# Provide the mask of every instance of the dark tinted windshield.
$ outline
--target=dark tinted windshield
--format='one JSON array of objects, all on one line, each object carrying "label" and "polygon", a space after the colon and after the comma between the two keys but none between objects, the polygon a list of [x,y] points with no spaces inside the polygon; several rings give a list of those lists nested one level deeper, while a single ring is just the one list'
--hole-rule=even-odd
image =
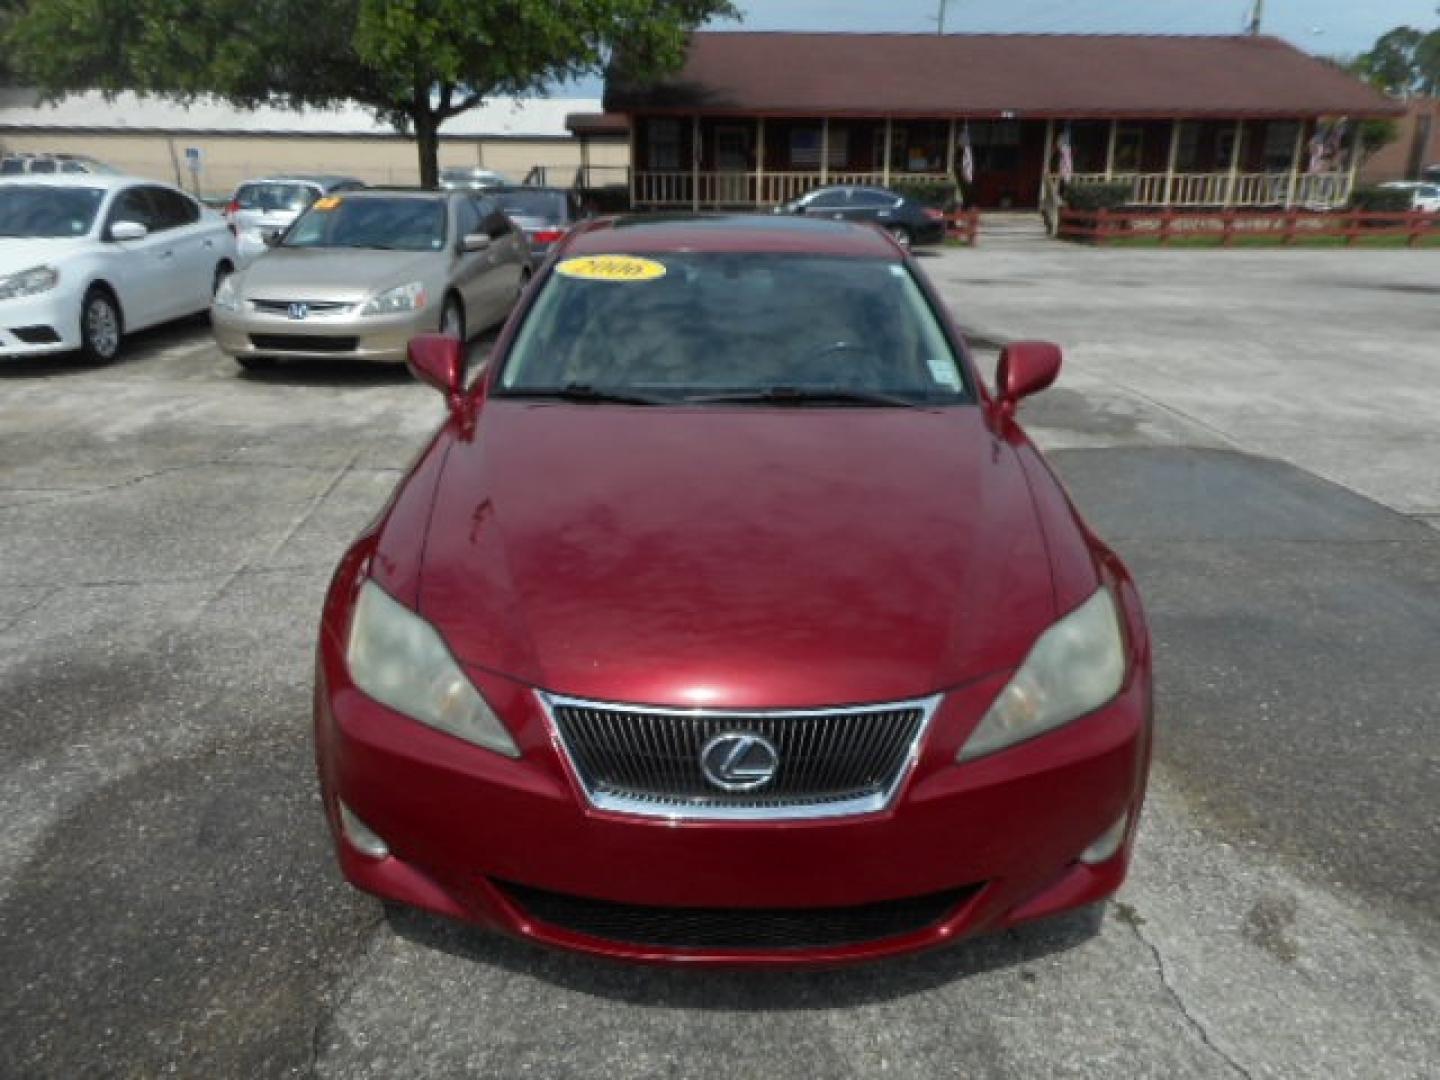
[{"label": "dark tinted windshield", "polygon": [[507,214],[558,220],[565,219],[565,196],[558,192],[537,191],[533,192],[511,191],[493,193],[493,197]]},{"label": "dark tinted windshield", "polygon": [[886,260],[800,255],[720,254],[665,254],[638,259],[624,256],[566,260],[557,266],[525,321],[500,378],[499,393],[559,389],[572,385],[679,400],[735,391],[841,391],[899,396],[914,402],[948,403],[968,399],[957,357],[918,284],[904,265]]},{"label": "dark tinted windshield", "polygon": [[89,233],[104,194],[100,189],[19,184],[0,185],[0,236],[42,238],[79,237]]},{"label": "dark tinted windshield", "polygon": [[317,200],[287,233],[283,242],[284,247],[343,247],[416,251],[440,250],[445,244],[445,202],[440,198],[327,196]]},{"label": "dark tinted windshield", "polygon": [[236,192],[234,200],[239,210],[254,210],[266,212],[285,211],[297,212],[310,206],[318,196],[317,190],[306,184],[277,182],[243,184]]}]

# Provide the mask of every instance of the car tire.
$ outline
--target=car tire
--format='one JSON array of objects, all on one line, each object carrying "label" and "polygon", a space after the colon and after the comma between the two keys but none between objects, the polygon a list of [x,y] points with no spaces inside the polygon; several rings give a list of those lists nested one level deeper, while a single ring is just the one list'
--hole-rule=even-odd
[{"label": "car tire", "polygon": [[912,238],[909,229],[901,225],[890,225],[886,227],[886,231],[897,244],[904,250],[909,250],[912,245]]},{"label": "car tire", "polygon": [[447,297],[442,309],[439,332],[443,335],[457,338],[463,345],[467,340],[464,309],[458,298],[452,295]]},{"label": "car tire", "polygon": [[266,371],[274,368],[277,362],[275,358],[267,356],[241,355],[234,357],[237,364],[244,370],[248,372]]},{"label": "car tire", "polygon": [[80,320],[81,355],[88,363],[105,364],[114,361],[119,354],[123,330],[122,316],[116,299],[108,289],[93,285],[86,293],[81,305]]}]

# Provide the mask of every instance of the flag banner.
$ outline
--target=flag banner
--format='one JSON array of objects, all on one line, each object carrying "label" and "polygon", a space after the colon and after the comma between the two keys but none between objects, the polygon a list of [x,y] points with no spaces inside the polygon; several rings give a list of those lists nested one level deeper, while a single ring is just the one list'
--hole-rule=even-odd
[{"label": "flag banner", "polygon": [[974,176],[974,159],[968,122],[963,127],[962,135],[961,174],[964,181],[967,185],[973,182]]},{"label": "flag banner", "polygon": [[1074,171],[1071,125],[1067,122],[1060,134],[1058,149],[1059,155],[1059,172],[1061,179],[1067,181],[1072,178]]}]

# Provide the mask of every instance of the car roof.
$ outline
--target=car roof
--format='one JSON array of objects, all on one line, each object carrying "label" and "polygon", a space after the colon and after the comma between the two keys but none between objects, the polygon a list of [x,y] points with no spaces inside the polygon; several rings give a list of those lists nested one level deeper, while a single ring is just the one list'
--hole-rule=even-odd
[{"label": "car roof", "polygon": [[97,188],[108,191],[137,184],[162,187],[177,190],[171,185],[145,178],[131,175],[103,173],[25,173],[0,176],[0,183],[65,187]]},{"label": "car roof", "polygon": [[549,186],[507,183],[487,189],[487,193],[523,193],[527,192],[562,195],[571,193],[572,189],[555,186]]},{"label": "car roof", "polygon": [[872,226],[841,222],[775,215],[745,214],[652,214],[601,218],[574,234],[564,250],[569,254],[695,252],[824,254],[884,258],[898,261],[904,256],[890,239]]},{"label": "car roof", "polygon": [[470,192],[459,192],[410,186],[400,186],[369,186],[344,192],[343,197],[348,200],[354,198],[388,197],[392,198],[397,197],[444,199],[468,196]]},{"label": "car roof", "polygon": [[282,173],[247,179],[240,184],[241,187],[251,184],[292,182],[313,184],[327,187],[344,183],[361,183],[357,178],[343,175],[331,174]]}]

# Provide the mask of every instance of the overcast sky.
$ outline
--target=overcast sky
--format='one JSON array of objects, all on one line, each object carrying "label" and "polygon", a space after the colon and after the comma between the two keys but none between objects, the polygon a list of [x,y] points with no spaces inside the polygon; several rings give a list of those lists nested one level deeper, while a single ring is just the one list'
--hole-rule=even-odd
[{"label": "overcast sky", "polygon": [[[1252,0],[948,0],[946,27],[950,32],[1226,34],[1242,31]],[[1263,31],[1287,39],[1306,51],[1326,55],[1351,55],[1367,49],[1379,35],[1398,24],[1430,29],[1440,24],[1440,0],[1265,0]],[[929,32],[935,30],[939,0],[737,0],[745,15],[743,22],[716,24],[713,29]],[[557,93],[599,97],[604,87],[600,79],[586,79],[557,89]]]}]

